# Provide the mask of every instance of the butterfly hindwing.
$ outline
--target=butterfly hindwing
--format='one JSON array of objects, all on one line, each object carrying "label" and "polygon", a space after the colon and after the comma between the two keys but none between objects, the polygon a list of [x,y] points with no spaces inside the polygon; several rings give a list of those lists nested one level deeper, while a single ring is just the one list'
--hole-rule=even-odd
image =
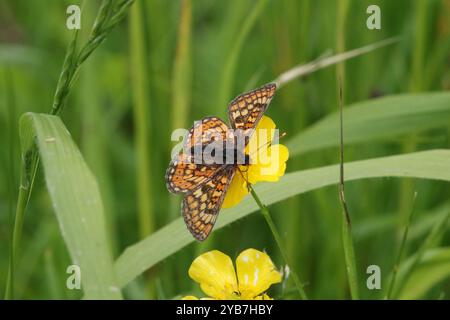
[{"label": "butterfly hindwing", "polygon": [[229,185],[235,173],[236,169],[233,165],[227,166],[207,182],[200,186],[192,192],[187,194],[183,200],[181,209],[183,217],[188,229],[197,240],[202,241],[206,239],[210,234],[215,223]]},{"label": "butterfly hindwing", "polygon": [[186,193],[192,191],[212,178],[217,172],[223,168],[223,165],[215,163],[207,164],[201,162],[204,160],[203,149],[207,146],[217,142],[221,147],[226,144],[226,138],[232,139],[232,133],[229,129],[228,125],[220,119],[216,117],[206,117],[194,123],[184,141],[182,153],[178,154],[171,162],[166,172],[166,184],[169,192],[176,193]]},{"label": "butterfly hindwing", "polygon": [[204,164],[198,164],[194,163],[193,156],[189,156],[183,153],[178,155],[170,164],[166,172],[166,177],[165,175],[167,189],[172,193],[189,193],[208,181],[224,167],[222,164],[212,164],[208,165]]}]

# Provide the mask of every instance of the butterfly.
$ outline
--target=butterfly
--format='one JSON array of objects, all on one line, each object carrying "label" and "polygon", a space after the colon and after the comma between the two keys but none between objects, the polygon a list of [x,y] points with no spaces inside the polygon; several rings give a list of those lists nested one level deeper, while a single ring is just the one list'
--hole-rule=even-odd
[{"label": "butterfly", "polygon": [[[248,142],[250,137],[269,105],[276,90],[276,84],[270,83],[261,87],[238,96],[228,104],[228,115],[230,126],[217,117],[206,117],[194,123],[189,132],[183,144],[183,151],[175,156],[171,161],[165,175],[166,185],[169,192],[177,194],[185,194],[181,206],[181,212],[187,227],[196,240],[201,241],[206,239],[212,231],[226,194],[228,188],[234,176],[239,169],[238,165],[249,165],[249,156],[245,154],[244,149]],[[201,156],[205,155],[209,146],[216,146],[220,152],[219,158],[225,161],[207,162],[202,156],[199,162],[194,151],[200,151]],[[236,143],[238,138],[242,138],[243,143]]]}]

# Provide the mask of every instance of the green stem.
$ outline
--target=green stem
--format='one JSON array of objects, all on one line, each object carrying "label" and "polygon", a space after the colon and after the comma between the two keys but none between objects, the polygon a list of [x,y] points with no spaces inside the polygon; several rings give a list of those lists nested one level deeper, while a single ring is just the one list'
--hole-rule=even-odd
[{"label": "green stem", "polygon": [[21,234],[24,217],[24,215],[28,190],[22,186],[19,189],[18,201],[16,209],[16,213],[14,223],[14,227],[12,244],[11,255],[9,261],[9,267],[8,271],[6,287],[5,296],[5,300],[13,299],[14,297],[13,292],[14,294],[14,274],[15,258],[17,255]]},{"label": "green stem", "polygon": [[[114,2],[110,0],[104,0],[97,16],[94,28],[91,34],[91,38],[80,51],[79,55],[76,54],[76,47],[78,32],[77,30],[73,39],[69,45],[58,82],[50,113],[58,116],[61,112],[68,95],[77,77],[76,76],[82,64],[105,39],[108,34],[124,17],[128,8],[135,0],[123,0],[118,6],[114,7]],[[16,209],[16,216],[15,216],[10,258],[6,283],[5,299],[12,299],[14,295],[14,274],[15,258],[17,257],[22,231],[24,216],[33,187],[34,180],[39,164],[39,158],[37,154],[37,147],[34,146],[26,153],[32,157],[23,159],[24,165],[22,168],[22,176]],[[111,12],[115,7],[116,9],[113,16],[109,16]]]},{"label": "green stem", "polygon": [[345,197],[344,159],[344,152],[343,109],[343,94],[342,81],[340,77],[343,74],[338,71],[339,93],[339,124],[340,148],[339,152],[340,160],[340,170],[339,174],[340,178],[339,189],[339,198],[342,208],[342,238],[345,262],[346,266],[348,282],[349,282],[350,293],[353,300],[358,300],[359,296],[357,276],[355,256],[353,241],[351,231],[351,221],[349,212]]},{"label": "green stem", "polygon": [[14,223],[14,228],[13,232],[8,271],[6,283],[5,300],[14,299],[14,275],[15,261],[19,251],[24,218],[27,205],[28,204],[39,162],[39,158],[37,156],[37,151],[34,146],[30,153],[30,160],[31,166],[28,166],[27,159],[24,160],[24,164],[22,168],[22,175],[21,184],[19,188],[18,198]]},{"label": "green stem", "polygon": [[[287,252],[283,244],[280,236],[270,215],[270,213],[266,206],[263,204],[252,187],[249,184],[251,194],[259,207],[261,212],[265,219],[268,225],[277,244],[280,251],[285,262],[289,266],[293,266],[290,262],[288,257]],[[308,299],[306,294],[303,288],[303,285],[300,280],[296,272],[291,268],[291,273],[296,287],[299,293],[300,297],[304,300]]]},{"label": "green stem", "polygon": [[[33,188],[34,177],[39,166],[39,158],[35,146],[29,151],[30,158],[26,158],[27,154],[25,156],[22,172],[21,184],[19,188],[19,193],[17,201],[16,212],[14,220],[14,227],[12,239],[11,256],[9,260],[8,272],[6,282],[5,299],[13,299],[14,295],[14,274],[15,260],[18,255],[20,240],[22,233],[23,221],[25,213]],[[74,38],[68,47],[61,74],[59,79],[50,114],[56,115],[60,112],[69,91],[70,84],[76,71],[72,70],[77,37],[77,31]]]},{"label": "green stem", "polygon": [[[18,198],[16,208],[16,214],[14,220],[14,225],[10,255],[7,277],[5,295],[5,299],[14,299],[14,276],[15,260],[18,254],[25,212],[33,187],[33,181],[39,165],[39,159],[37,155],[37,149],[34,145],[28,153],[32,156],[23,160],[21,184],[19,188]],[[73,64],[77,37],[78,32],[76,32],[73,40],[69,45],[56,91],[50,114],[57,115],[61,111],[61,107],[67,96],[69,84],[72,79],[74,72],[70,70]]]},{"label": "green stem", "polygon": [[172,90],[173,94],[172,99],[172,104],[174,108],[174,112],[172,114],[172,124],[173,128],[183,128],[186,126],[191,98],[192,72],[191,57],[191,35],[192,5],[191,0],[185,0],[180,3],[181,7],[177,47],[173,64],[174,68],[172,79]]},{"label": "green stem", "polygon": [[247,38],[254,25],[268,3],[268,0],[260,0],[253,6],[246,17],[232,46],[232,48],[224,63],[224,69],[218,96],[217,105],[222,105],[227,103],[231,93],[233,80],[236,72],[238,59]]},{"label": "green stem", "polygon": [[[342,147],[343,143],[341,140],[341,180],[340,185],[339,196],[342,207],[342,238],[344,253],[347,274],[351,296],[354,301],[359,299],[358,285],[356,267],[355,255],[354,248],[351,231],[351,222],[349,213],[347,205],[345,198],[344,185],[343,156]],[[341,138],[342,136],[342,130],[341,132]]]},{"label": "green stem", "polygon": [[342,237],[344,252],[347,273],[350,290],[351,296],[353,300],[359,300],[358,283],[357,278],[355,256],[353,242],[351,232],[351,224],[346,212],[346,209],[343,209],[342,222]]},{"label": "green stem", "polygon": [[[137,207],[137,211],[139,226],[139,236],[143,239],[154,231],[154,214],[153,207],[154,203],[152,186],[151,161],[150,154],[151,150],[150,135],[151,101],[149,95],[149,79],[147,71],[146,55],[147,51],[145,43],[142,12],[142,2],[137,1],[130,11],[130,20],[129,27],[130,41],[131,81],[134,125],[135,127],[135,143],[137,163],[136,174]],[[155,297],[154,277],[147,273],[146,289],[150,299]]]},{"label": "green stem", "polygon": [[[339,89],[340,134],[340,174],[339,197],[342,208],[342,240],[348,281],[351,297],[354,300],[359,299],[356,265],[354,247],[351,232],[351,221],[349,212],[345,198],[344,161],[344,142],[343,123],[344,87],[346,82],[345,77],[345,68],[344,61],[336,65],[336,74],[338,79]],[[345,35],[346,23],[349,5],[349,1],[347,0],[337,2],[337,12],[336,43],[337,51],[340,53],[345,52]]]},{"label": "green stem", "polygon": [[[5,299],[14,299],[14,275],[15,261],[18,254],[23,225],[24,216],[33,187],[34,178],[39,165],[39,158],[37,155],[37,147],[33,146],[29,153],[31,157],[27,159],[25,153],[25,157],[21,174],[22,175],[16,208],[16,212],[14,220],[14,225],[10,255],[7,277],[6,284]],[[73,77],[74,72],[69,69],[72,68],[75,51],[76,43],[78,32],[76,32],[73,40],[69,45],[56,91],[50,114],[57,115],[60,111],[69,90],[69,84]]]},{"label": "green stem", "polygon": [[405,265],[405,267],[401,273],[401,281],[397,283],[399,283],[398,288],[393,287],[393,298],[398,299],[400,294],[404,289],[405,284],[407,283],[411,276],[411,275],[420,263],[426,251],[438,245],[443,237],[447,229],[448,220],[450,217],[450,212],[448,212],[442,219],[437,221],[421,246],[417,250],[415,254],[410,258],[411,262]]},{"label": "green stem", "polygon": [[130,12],[130,24],[129,28],[130,36],[131,68],[131,81],[133,105],[133,111],[135,130],[135,139],[137,162],[137,170],[136,174],[137,184],[137,199],[139,228],[141,239],[152,233],[154,229],[153,205],[151,181],[150,162],[150,144],[149,140],[150,124],[150,116],[149,112],[150,106],[150,100],[148,96],[149,80],[147,75],[146,52],[140,2],[136,2]]},{"label": "green stem", "polygon": [[[426,90],[424,86],[424,81],[425,75],[424,71],[427,33],[427,19],[429,7],[428,2],[424,0],[415,1],[414,36],[414,48],[412,58],[412,64],[410,80],[410,92],[418,92]],[[403,179],[401,183],[399,201],[399,211],[402,217],[401,222],[406,221],[407,216],[412,209],[410,199],[414,191],[414,182],[410,179]],[[410,134],[409,140],[402,145],[403,153],[411,153],[415,151],[418,140],[418,133]]]},{"label": "green stem", "polygon": [[407,239],[409,231],[409,227],[412,219],[414,206],[416,200],[417,194],[418,193],[415,193],[411,211],[408,217],[405,227],[402,239],[399,250],[393,270],[391,280],[389,284],[388,290],[386,296],[387,301],[391,298],[392,292],[398,271],[399,265],[400,265]]}]

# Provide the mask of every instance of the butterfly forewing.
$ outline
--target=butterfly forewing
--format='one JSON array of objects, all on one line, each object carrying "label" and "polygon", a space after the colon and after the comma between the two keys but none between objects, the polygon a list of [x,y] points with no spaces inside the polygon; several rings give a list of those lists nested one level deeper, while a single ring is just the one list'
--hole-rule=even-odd
[{"label": "butterfly forewing", "polygon": [[195,122],[189,131],[184,143],[184,150],[187,152],[196,146],[204,146],[212,143],[216,141],[225,141],[232,138],[232,133],[229,129],[228,125],[220,119],[216,117],[207,117]]},{"label": "butterfly forewing", "polygon": [[228,106],[228,114],[231,126],[234,129],[240,129],[245,131],[254,129],[266,110],[276,90],[276,86],[274,83],[270,83],[249,92],[237,96]]},{"label": "butterfly forewing", "polygon": [[187,194],[183,200],[182,205],[182,214],[188,229],[197,240],[202,241],[206,239],[210,234],[215,223],[226,193],[228,187],[233,177],[236,170],[234,166],[227,166],[206,183],[200,186],[192,192]]}]

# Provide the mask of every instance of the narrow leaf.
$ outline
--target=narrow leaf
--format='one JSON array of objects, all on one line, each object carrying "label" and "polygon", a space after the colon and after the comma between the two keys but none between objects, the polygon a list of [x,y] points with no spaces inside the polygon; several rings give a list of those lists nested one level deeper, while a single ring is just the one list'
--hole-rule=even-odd
[{"label": "narrow leaf", "polygon": [[[434,286],[450,278],[450,248],[437,248],[426,251],[419,263],[404,285],[399,297],[399,299],[419,299],[424,298],[425,294]],[[406,264],[411,263],[410,259]],[[438,296],[434,297],[438,299]]]},{"label": "narrow leaf", "polygon": [[[393,136],[441,126],[447,126],[450,122],[450,93],[431,93],[396,95],[357,103],[345,108],[344,112],[345,122],[344,132],[346,145],[386,138],[392,138]],[[339,114],[335,112],[290,139],[287,144],[292,156],[329,147],[336,147],[340,144],[336,136],[336,132],[339,132]]]},{"label": "narrow leaf", "polygon": [[20,132],[23,155],[36,143],[39,151],[39,156],[43,165],[46,183],[63,238],[67,245],[73,264],[80,267],[81,275],[81,282],[86,298],[91,299],[121,299],[121,292],[115,283],[113,269],[112,258],[107,240],[103,206],[98,186],[95,178],[86,164],[80,152],[59,117],[42,114],[27,113],[20,118]]},{"label": "narrow leaf", "polygon": [[[401,155],[393,156],[346,163],[346,181],[369,178],[388,177],[412,177],[450,181],[450,150],[434,150]],[[183,220],[179,218],[138,243],[127,248],[114,264],[119,285],[123,286],[152,266],[161,261],[195,240],[186,229]],[[275,203],[290,197],[323,187],[339,183],[339,165],[333,165],[319,168],[295,172],[287,174],[276,183],[262,183],[254,187],[263,202],[268,205]],[[247,197],[236,207],[222,210],[215,228],[216,231],[221,228],[258,210],[257,206],[251,198]]]}]

